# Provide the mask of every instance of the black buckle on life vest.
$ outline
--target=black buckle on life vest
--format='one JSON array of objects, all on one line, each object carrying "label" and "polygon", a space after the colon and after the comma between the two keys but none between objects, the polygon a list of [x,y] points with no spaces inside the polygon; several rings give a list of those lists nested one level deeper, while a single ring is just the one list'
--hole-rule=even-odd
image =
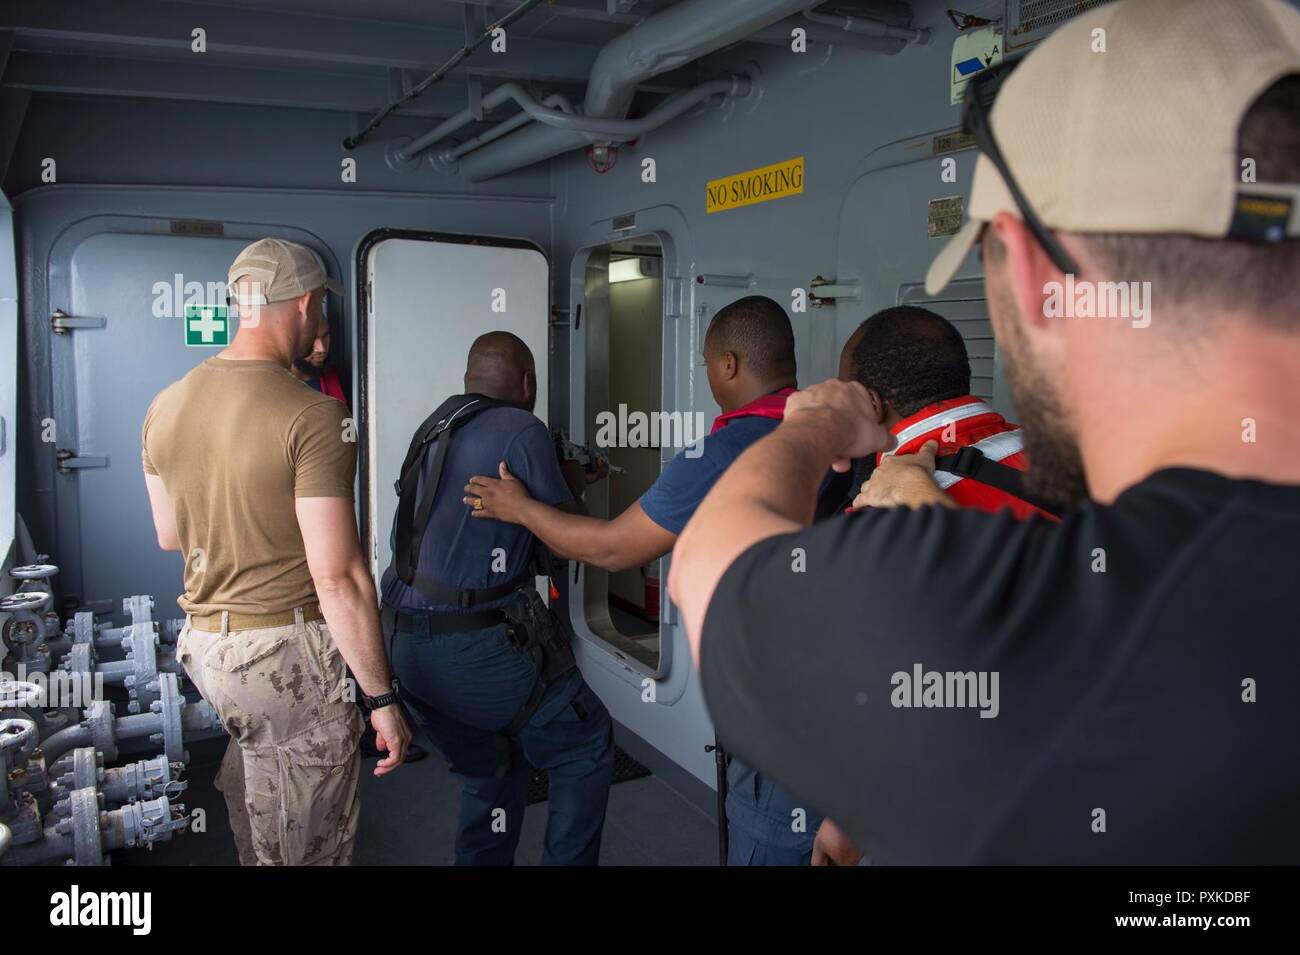
[{"label": "black buckle on life vest", "polygon": [[986,458],[981,450],[971,445],[967,445],[960,448],[951,458],[951,464],[943,469],[960,476],[967,477],[976,477]]}]

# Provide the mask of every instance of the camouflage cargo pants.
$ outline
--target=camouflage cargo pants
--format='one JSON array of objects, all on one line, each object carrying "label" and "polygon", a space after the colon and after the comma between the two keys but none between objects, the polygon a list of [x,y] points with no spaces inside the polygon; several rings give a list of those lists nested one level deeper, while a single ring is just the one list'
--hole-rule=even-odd
[{"label": "camouflage cargo pants", "polygon": [[188,675],[218,714],[232,738],[215,783],[225,797],[242,865],[349,865],[359,813],[360,735],[364,724],[355,704],[345,700],[346,667],[323,621],[303,621],[299,610],[294,625],[219,633],[194,629],[187,623],[178,640],[178,656]]}]

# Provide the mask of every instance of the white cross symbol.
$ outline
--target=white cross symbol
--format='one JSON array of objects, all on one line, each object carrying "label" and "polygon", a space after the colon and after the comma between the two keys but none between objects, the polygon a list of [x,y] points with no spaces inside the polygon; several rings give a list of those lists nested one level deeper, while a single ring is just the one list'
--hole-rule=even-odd
[{"label": "white cross symbol", "polygon": [[224,320],[215,317],[215,311],[209,307],[199,311],[200,318],[191,318],[188,324],[189,330],[199,332],[202,342],[207,343],[212,343],[216,332],[225,330]]}]

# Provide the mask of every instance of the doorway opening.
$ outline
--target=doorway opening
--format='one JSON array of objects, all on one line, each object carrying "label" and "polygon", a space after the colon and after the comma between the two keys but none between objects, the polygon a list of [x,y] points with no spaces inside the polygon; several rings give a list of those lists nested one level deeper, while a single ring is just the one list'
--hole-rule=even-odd
[{"label": "doorway opening", "polygon": [[[656,423],[661,419],[663,386],[663,249],[655,236],[644,236],[593,249],[588,259],[583,320],[586,326],[586,432],[594,449],[608,458],[609,476],[587,489],[587,506],[590,514],[610,520],[634,505],[659,476],[665,453]],[[611,572],[585,566],[584,609],[590,630],[613,649],[656,673],[660,668],[661,561],[656,559],[642,566]]]}]

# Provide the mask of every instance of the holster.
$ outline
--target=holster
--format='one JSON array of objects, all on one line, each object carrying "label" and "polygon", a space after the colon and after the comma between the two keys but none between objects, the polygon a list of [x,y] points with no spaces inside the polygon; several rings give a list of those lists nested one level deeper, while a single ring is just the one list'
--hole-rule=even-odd
[{"label": "holster", "polygon": [[508,626],[507,637],[533,662],[536,678],[528,697],[501,733],[507,737],[517,734],[533,715],[544,697],[547,689],[576,668],[576,662],[567,632],[553,610],[547,606],[535,588],[529,587],[518,593],[515,599],[502,608]]}]

